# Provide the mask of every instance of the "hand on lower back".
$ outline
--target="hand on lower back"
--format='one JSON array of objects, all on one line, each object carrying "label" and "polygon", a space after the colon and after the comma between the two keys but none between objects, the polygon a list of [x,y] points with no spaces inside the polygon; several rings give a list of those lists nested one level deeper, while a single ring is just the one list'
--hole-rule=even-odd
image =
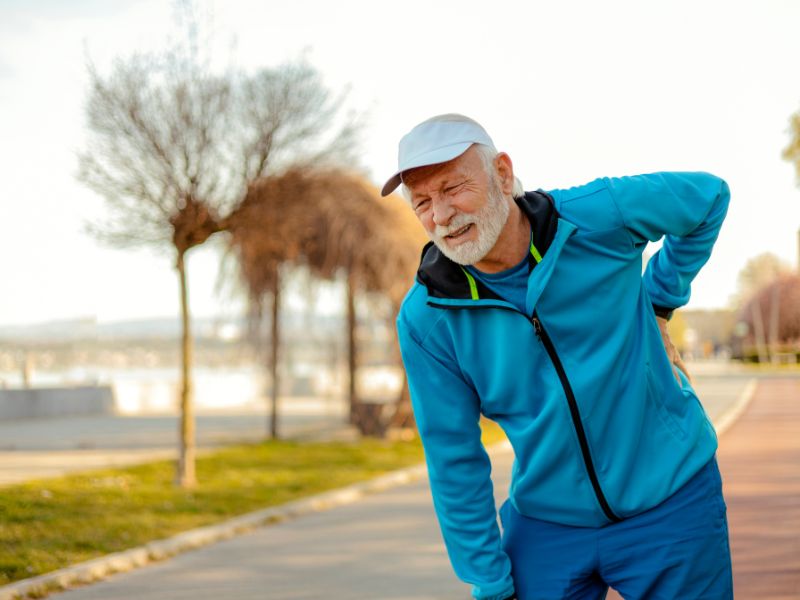
[{"label": "hand on lower back", "polygon": [[[678,369],[683,372],[686,377],[687,377],[691,383],[691,377],[678,351],[673,344],[669,336],[667,329],[667,319],[660,317],[656,317],[656,318],[666,352],[670,361],[673,366],[673,370]],[[678,373],[674,372],[675,377],[679,385],[683,385]]]}]

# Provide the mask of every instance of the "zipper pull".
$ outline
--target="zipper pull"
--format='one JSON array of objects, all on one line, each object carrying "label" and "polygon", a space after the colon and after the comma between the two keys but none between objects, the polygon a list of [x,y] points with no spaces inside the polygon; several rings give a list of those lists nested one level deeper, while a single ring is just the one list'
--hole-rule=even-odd
[{"label": "zipper pull", "polygon": [[538,317],[535,316],[531,318],[531,321],[534,327],[537,337],[541,339],[542,335],[542,326],[538,318]]}]

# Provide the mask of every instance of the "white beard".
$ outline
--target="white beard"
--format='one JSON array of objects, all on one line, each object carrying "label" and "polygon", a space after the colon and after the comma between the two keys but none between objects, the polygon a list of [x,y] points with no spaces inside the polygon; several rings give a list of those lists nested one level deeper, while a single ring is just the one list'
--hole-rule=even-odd
[{"label": "white beard", "polygon": [[[508,203],[495,181],[491,183],[486,204],[476,213],[470,214],[458,213],[447,226],[436,226],[433,233],[429,233],[429,237],[446,257],[455,262],[462,265],[472,265],[483,259],[494,247],[507,221],[510,210]],[[444,237],[470,224],[477,229],[476,239],[463,242],[451,248]]]}]

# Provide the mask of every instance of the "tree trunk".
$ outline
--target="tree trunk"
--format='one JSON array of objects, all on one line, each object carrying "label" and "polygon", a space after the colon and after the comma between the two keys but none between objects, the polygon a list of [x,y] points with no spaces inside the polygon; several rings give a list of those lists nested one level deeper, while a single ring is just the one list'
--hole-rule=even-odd
[{"label": "tree trunk", "polygon": [[751,304],[752,308],[751,308],[753,319],[755,341],[760,364],[764,364],[768,362],[768,357],[767,352],[765,335],[760,303],[756,301]]},{"label": "tree trunk", "polygon": [[269,369],[272,381],[270,403],[271,408],[270,413],[269,427],[270,439],[278,439],[278,397],[280,385],[278,370],[280,337],[279,315],[280,311],[280,276],[276,273],[273,285],[272,298],[271,341]]},{"label": "tree trunk", "polygon": [[[410,398],[410,392],[408,382],[403,363],[398,338],[395,331],[393,338],[393,355],[394,359],[401,368],[403,377],[401,390],[396,402],[394,414],[389,424],[395,427],[408,428],[416,429],[416,425]],[[394,321],[399,311],[399,306],[393,306],[391,325],[394,325]]]},{"label": "tree trunk", "polygon": [[351,269],[347,276],[347,295],[346,299],[347,313],[348,366],[348,386],[349,408],[349,423],[355,423],[357,419],[357,414],[356,416],[358,401],[356,390],[357,350],[356,337],[356,328],[357,324],[356,320],[355,299],[355,277]]},{"label": "tree trunk", "polygon": [[192,346],[191,327],[189,313],[187,281],[185,263],[185,253],[179,252],[176,267],[179,273],[182,328],[181,355],[180,424],[179,441],[179,455],[176,478],[178,485],[184,488],[190,488],[196,486],[195,461],[195,425],[193,407],[193,389],[191,377],[192,353]]},{"label": "tree trunk", "polygon": [[21,367],[22,387],[28,390],[31,386],[31,371],[32,373],[31,362],[32,362],[31,355],[28,351],[24,351],[21,355]]},{"label": "tree trunk", "polygon": [[771,361],[774,365],[778,363],[779,343],[779,322],[780,300],[780,293],[781,287],[777,279],[773,284],[771,295],[771,299],[769,333],[769,348]]}]

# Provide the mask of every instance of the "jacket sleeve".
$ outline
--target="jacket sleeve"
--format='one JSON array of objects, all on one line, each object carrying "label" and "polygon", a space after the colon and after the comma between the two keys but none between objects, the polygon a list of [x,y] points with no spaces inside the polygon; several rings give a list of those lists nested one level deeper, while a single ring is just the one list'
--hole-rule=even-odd
[{"label": "jacket sleeve", "polygon": [[691,173],[665,172],[639,176],[604,179],[606,185],[635,243],[659,240],[666,235],[662,246],[651,258],[644,275],[644,285],[654,305],[667,309],[673,309],[684,305],[689,301],[692,281],[709,258],[727,211],[730,195],[727,182],[711,174],[699,172]]},{"label": "jacket sleeve", "polygon": [[457,365],[446,357],[437,355],[426,349],[404,321],[402,311],[397,323],[402,356],[408,379],[413,410],[424,448],[434,506],[453,569],[460,579],[473,585],[473,597],[483,600],[501,600],[512,596],[514,591],[509,557],[502,551],[490,473],[491,465],[480,438],[480,403],[476,394],[463,378]]}]

